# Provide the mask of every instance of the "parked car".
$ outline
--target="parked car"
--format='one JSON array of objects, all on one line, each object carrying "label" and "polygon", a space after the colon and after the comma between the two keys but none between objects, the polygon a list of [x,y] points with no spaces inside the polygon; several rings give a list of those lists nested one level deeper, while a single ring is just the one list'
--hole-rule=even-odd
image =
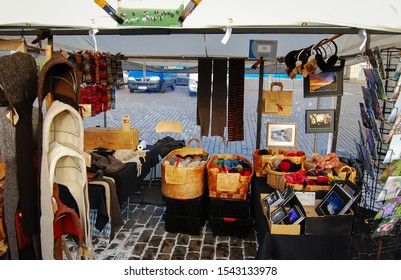
[{"label": "parked car", "polygon": [[153,71],[131,70],[128,75],[128,86],[131,93],[136,91],[143,92],[159,92],[164,93],[169,87],[173,91],[175,87],[176,74],[172,73],[157,72]]},{"label": "parked car", "polygon": [[193,73],[189,74],[189,79],[188,88],[189,96],[195,96],[197,95],[198,81],[198,74],[191,74]]},{"label": "parked car", "polygon": [[178,73],[176,79],[176,86],[188,86],[189,82],[189,74]]}]

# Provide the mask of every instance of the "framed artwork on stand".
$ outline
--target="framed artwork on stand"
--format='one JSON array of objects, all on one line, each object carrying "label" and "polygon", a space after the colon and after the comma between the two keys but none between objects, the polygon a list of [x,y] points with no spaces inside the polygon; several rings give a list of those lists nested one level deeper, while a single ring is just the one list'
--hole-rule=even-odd
[{"label": "framed artwork on stand", "polygon": [[296,147],[297,129],[297,123],[277,122],[271,122],[267,124],[266,143],[267,146],[284,147]]},{"label": "framed artwork on stand", "polygon": [[321,109],[317,110],[306,110],[305,113],[305,133],[330,133],[335,131],[335,110],[333,109]]},{"label": "framed artwork on stand", "polygon": [[304,98],[320,97],[333,96],[339,96],[343,95],[343,69],[331,72],[324,72],[317,74],[310,74],[308,77],[304,78]]}]

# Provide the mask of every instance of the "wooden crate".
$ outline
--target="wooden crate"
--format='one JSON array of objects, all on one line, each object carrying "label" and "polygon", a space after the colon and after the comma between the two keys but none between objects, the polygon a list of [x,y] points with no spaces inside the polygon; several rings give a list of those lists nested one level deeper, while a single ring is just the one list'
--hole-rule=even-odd
[{"label": "wooden crate", "polygon": [[139,143],[139,133],[138,129],[132,127],[130,131],[125,131],[121,128],[111,128],[95,127],[91,127],[84,130],[84,149],[89,150],[95,149],[101,147],[114,150],[121,149],[129,149],[136,150]]}]

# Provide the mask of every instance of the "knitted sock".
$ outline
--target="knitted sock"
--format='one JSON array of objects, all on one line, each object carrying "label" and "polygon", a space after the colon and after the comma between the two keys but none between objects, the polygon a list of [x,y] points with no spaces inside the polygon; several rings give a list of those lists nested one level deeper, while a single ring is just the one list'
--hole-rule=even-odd
[{"label": "knitted sock", "polygon": [[224,131],[226,124],[227,100],[227,59],[215,59],[213,62],[213,83],[212,106],[211,134],[211,136],[219,136],[224,137]]},{"label": "knitted sock", "polygon": [[228,129],[228,141],[244,141],[244,120],[243,116],[244,106],[244,72],[245,61],[242,59],[229,59],[229,79],[228,102],[228,119],[227,123]]},{"label": "knitted sock", "polygon": [[200,125],[201,131],[201,136],[209,136],[210,116],[211,87],[212,59],[198,59],[198,83],[197,106],[197,124]]}]

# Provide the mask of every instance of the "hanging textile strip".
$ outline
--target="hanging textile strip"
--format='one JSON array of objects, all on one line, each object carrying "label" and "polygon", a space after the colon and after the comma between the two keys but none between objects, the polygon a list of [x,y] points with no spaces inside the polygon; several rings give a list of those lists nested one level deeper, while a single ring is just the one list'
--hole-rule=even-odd
[{"label": "hanging textile strip", "polygon": [[244,87],[245,61],[242,59],[229,59],[229,78],[228,101],[228,118],[227,122],[228,130],[228,141],[244,141],[244,120],[243,116],[244,108]]},{"label": "hanging textile strip", "polygon": [[197,106],[197,123],[201,128],[201,136],[209,136],[210,118],[210,112],[211,90],[211,85],[212,63],[212,59],[198,59],[198,83]]},{"label": "hanging textile strip", "polygon": [[211,132],[211,136],[219,136],[224,137],[224,131],[226,124],[227,100],[227,59],[215,59],[213,62],[213,82],[212,105],[212,109]]}]

